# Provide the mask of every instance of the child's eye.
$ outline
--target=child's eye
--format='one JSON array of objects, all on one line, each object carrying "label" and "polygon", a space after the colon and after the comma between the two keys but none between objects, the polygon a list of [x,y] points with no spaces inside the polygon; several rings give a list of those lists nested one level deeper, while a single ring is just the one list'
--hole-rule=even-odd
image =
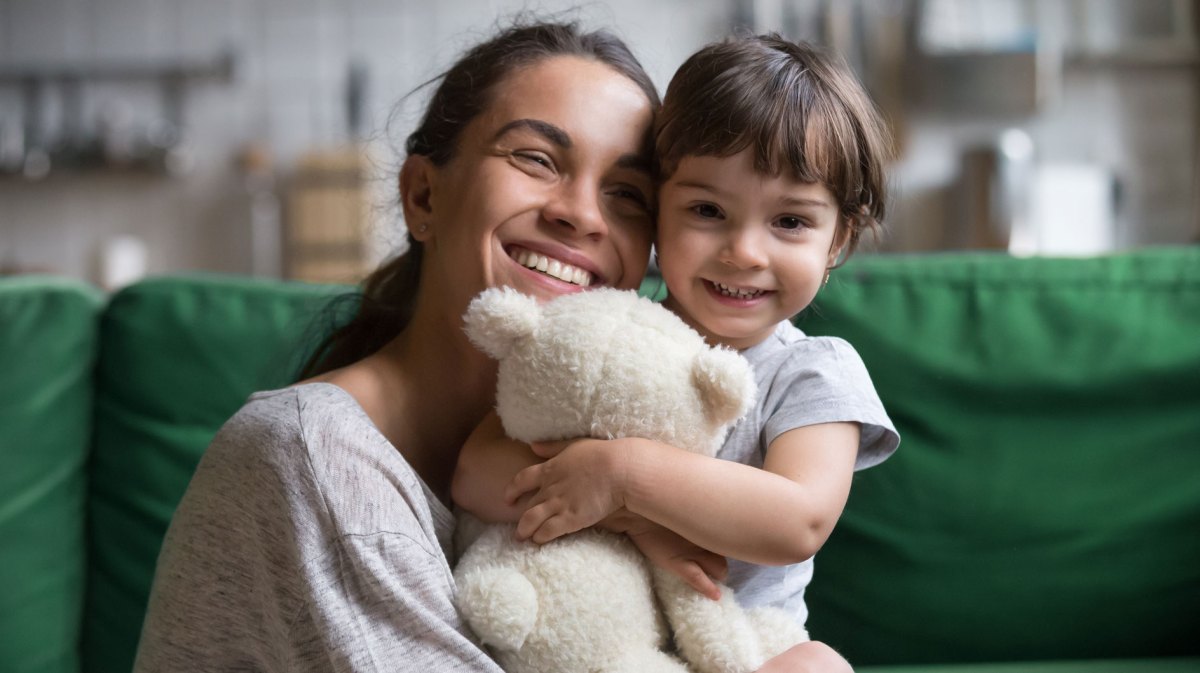
[{"label": "child's eye", "polygon": [[720,218],[722,214],[719,208],[713,204],[703,203],[691,207],[691,211],[703,218],[709,218],[711,219]]},{"label": "child's eye", "polygon": [[785,216],[777,219],[777,226],[786,230],[798,230],[808,228],[808,222],[802,218],[791,216]]}]

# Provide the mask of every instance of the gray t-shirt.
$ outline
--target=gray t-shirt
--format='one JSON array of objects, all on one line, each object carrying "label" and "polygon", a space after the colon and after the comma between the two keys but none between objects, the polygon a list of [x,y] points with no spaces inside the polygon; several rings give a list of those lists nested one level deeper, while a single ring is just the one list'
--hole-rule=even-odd
[{"label": "gray t-shirt", "polygon": [[[731,430],[718,454],[720,458],[762,468],[768,447],[777,437],[790,430],[811,425],[834,422],[856,422],[861,424],[861,438],[854,469],[859,470],[881,463],[897,449],[899,437],[876,392],[860,356],[846,341],[833,337],[809,337],[789,322],[780,323],[768,340],[740,352],[752,365],[758,388],[756,404]],[[813,560],[786,566],[766,566],[730,559],[727,583],[736,593],[740,604],[748,607],[767,605],[783,608],[796,616],[800,624],[805,624],[808,613],[803,594],[813,575]]]},{"label": "gray t-shirt", "polygon": [[462,671],[500,673],[500,668],[476,645],[455,609],[450,547],[455,518],[378,430],[351,396],[332,384],[317,383],[255,394],[222,428],[204,455],[169,528],[158,564],[135,671]]}]

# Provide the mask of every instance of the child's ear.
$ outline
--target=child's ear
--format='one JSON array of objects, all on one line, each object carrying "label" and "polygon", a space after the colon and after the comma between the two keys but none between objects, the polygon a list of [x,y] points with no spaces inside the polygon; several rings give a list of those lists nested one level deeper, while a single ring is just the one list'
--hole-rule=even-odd
[{"label": "child's ear", "polygon": [[468,337],[479,349],[494,359],[502,359],[508,356],[518,341],[536,334],[542,315],[541,307],[536,300],[507,287],[487,289],[472,300],[464,316],[465,330]]},{"label": "child's ear", "polygon": [[398,179],[398,184],[405,223],[412,240],[424,242],[433,236],[431,225],[433,213],[432,200],[437,168],[427,156],[414,154],[408,156],[401,168]]},{"label": "child's ear", "polygon": [[850,240],[853,229],[854,222],[851,217],[839,215],[839,219],[827,260],[827,269],[832,269],[838,263]]}]

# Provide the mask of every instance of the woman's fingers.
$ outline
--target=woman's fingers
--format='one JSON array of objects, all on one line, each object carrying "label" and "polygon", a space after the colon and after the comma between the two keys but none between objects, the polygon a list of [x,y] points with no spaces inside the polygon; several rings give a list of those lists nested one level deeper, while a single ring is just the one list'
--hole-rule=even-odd
[{"label": "woman's fingers", "polygon": [[696,562],[706,575],[717,581],[724,581],[728,573],[728,563],[726,557],[713,553],[704,553],[697,557]]},{"label": "woman's fingers", "polygon": [[688,561],[675,569],[676,574],[687,584],[706,597],[712,600],[719,600],[721,594],[719,588],[707,572],[694,562]]}]

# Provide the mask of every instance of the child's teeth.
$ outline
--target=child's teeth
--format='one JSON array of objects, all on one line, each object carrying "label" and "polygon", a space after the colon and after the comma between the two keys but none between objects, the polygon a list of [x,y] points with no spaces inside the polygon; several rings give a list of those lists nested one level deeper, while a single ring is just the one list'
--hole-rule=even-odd
[{"label": "child's teeth", "polygon": [[751,289],[747,290],[733,287],[720,283],[714,282],[714,284],[723,295],[735,298],[743,299],[752,298],[759,295],[764,291],[756,289]]}]

